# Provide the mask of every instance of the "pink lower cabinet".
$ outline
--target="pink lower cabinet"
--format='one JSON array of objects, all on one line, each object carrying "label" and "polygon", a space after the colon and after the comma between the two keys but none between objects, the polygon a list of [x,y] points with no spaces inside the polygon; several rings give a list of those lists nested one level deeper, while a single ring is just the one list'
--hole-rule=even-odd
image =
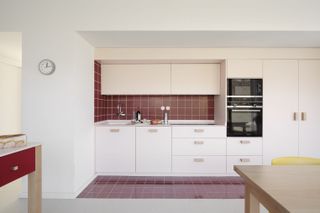
[{"label": "pink lower cabinet", "polygon": [[136,173],[171,173],[171,127],[137,127],[136,130]]}]

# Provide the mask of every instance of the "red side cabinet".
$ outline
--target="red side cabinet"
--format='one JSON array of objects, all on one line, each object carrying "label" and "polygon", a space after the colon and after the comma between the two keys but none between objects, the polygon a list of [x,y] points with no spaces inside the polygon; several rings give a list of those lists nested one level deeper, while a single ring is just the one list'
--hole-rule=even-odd
[{"label": "red side cabinet", "polygon": [[34,171],[35,171],[35,148],[32,148],[14,153],[1,157],[0,158],[0,187],[17,179],[21,177]]}]

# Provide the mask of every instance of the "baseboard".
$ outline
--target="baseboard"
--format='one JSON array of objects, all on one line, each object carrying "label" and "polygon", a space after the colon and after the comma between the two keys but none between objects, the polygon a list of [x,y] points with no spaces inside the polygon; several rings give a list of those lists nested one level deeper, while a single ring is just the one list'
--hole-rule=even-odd
[{"label": "baseboard", "polygon": [[[64,192],[66,193],[60,192],[62,193],[52,192],[43,192],[42,194],[42,198],[45,199],[73,199],[75,198],[74,193],[70,193]],[[28,194],[27,192],[23,192],[20,194],[20,198],[28,198]]]},{"label": "baseboard", "polygon": [[173,176],[171,177],[180,176],[188,176],[193,177],[202,176],[206,177],[206,176],[210,177],[215,176],[219,177],[224,176],[240,176],[236,173],[234,172],[232,173],[97,173],[96,176]]}]

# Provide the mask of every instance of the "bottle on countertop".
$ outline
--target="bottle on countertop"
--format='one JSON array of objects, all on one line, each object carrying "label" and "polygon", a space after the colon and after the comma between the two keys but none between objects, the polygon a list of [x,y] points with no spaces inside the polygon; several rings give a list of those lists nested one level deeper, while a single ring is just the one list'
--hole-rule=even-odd
[{"label": "bottle on countertop", "polygon": [[141,113],[142,112],[138,111],[136,113],[136,121],[139,121],[140,123],[141,119]]}]

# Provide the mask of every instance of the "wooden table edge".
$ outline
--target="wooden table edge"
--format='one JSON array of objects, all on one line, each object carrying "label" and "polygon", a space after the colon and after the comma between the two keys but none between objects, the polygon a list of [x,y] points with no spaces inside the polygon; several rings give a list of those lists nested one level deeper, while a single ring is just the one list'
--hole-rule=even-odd
[{"label": "wooden table edge", "polygon": [[281,213],[287,213],[291,212],[282,205],[273,197],[269,194],[262,188],[253,181],[244,173],[243,173],[239,167],[235,165],[234,168],[235,171],[244,179],[246,190],[248,190],[249,189],[251,194],[253,194],[261,204],[269,210],[269,212],[274,213],[272,212]]}]

